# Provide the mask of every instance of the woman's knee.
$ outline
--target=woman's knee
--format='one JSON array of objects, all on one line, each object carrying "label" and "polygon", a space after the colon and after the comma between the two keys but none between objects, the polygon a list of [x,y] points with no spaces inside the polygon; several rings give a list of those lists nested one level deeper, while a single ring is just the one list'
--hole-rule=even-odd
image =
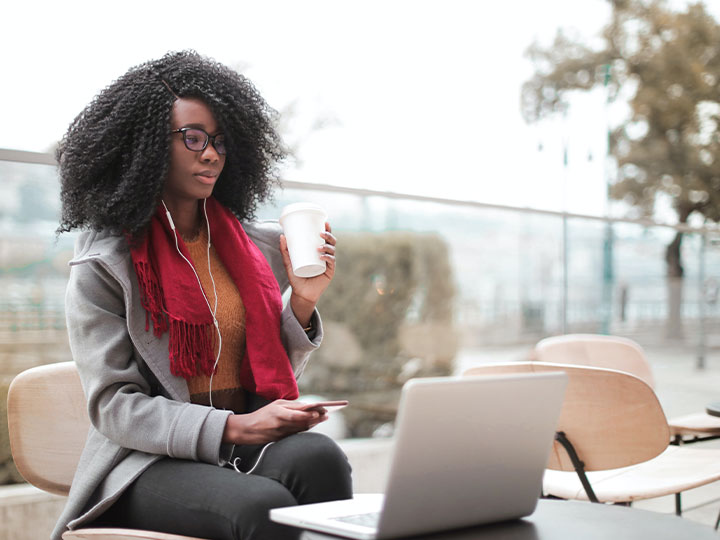
[{"label": "woman's knee", "polygon": [[305,432],[297,435],[293,437],[295,458],[298,465],[302,465],[302,468],[312,473],[328,473],[332,472],[350,475],[351,471],[351,467],[346,455],[336,442],[325,435],[319,433]]},{"label": "woman's knee", "polygon": [[296,498],[300,504],[348,498],[352,498],[352,485],[351,468],[347,457],[339,446],[330,438],[322,434],[310,432],[306,432],[286,438],[283,450],[284,458],[289,465],[285,483]]},{"label": "woman's knee", "polygon": [[298,537],[298,530],[293,528],[280,525],[270,521],[269,514],[271,509],[280,507],[297,505],[297,501],[287,489],[274,481],[271,485],[264,485],[262,489],[254,490],[251,497],[244,498],[240,504],[236,504],[232,512],[226,515],[231,521],[235,539],[294,539]]}]

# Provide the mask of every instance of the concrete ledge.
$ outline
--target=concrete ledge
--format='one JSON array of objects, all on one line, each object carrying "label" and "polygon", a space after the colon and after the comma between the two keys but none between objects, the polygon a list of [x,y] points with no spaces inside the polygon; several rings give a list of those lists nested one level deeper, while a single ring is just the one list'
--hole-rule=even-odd
[{"label": "concrete ledge", "polygon": [[50,494],[26,483],[21,484],[16,484],[0,486],[0,508],[20,504],[26,504],[34,502],[44,502],[48,500],[60,500],[64,501],[66,497]]},{"label": "concrete ledge", "polygon": [[390,465],[391,450],[393,443],[393,439],[346,439],[337,442],[346,454],[353,469],[353,489],[355,493],[369,493],[384,492],[385,484]]},{"label": "concrete ledge", "polygon": [[18,484],[14,485],[0,486],[0,540],[41,540],[48,539],[57,519],[65,504],[65,498],[42,491],[29,484]]}]

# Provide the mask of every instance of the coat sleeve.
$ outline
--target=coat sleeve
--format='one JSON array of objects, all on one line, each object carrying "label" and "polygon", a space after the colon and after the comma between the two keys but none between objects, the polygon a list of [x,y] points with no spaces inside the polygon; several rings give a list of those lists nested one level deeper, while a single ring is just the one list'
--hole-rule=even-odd
[{"label": "coat sleeve", "polygon": [[126,317],[127,293],[120,284],[102,264],[97,262],[87,262],[72,267],[66,293],[66,311],[68,334],[73,357],[77,365],[87,400],[89,417],[94,428],[109,439],[123,447],[149,453],[222,465],[227,457],[221,454],[221,441],[227,417],[231,412],[174,400],[160,395],[152,395],[151,384],[143,374],[139,364],[142,360],[131,340]]},{"label": "coat sleeve", "polygon": [[320,346],[323,336],[322,322],[316,308],[313,314],[311,320],[314,330],[309,334],[304,331],[288,303],[283,310],[281,321],[281,336],[282,342],[287,352],[296,380],[300,377],[304,369],[307,364],[311,353]]}]

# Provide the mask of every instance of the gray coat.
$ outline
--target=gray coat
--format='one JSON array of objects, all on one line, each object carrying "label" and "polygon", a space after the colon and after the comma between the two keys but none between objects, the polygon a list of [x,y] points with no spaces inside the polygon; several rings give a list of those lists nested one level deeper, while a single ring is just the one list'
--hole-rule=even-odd
[{"label": "gray coat", "polygon": [[[169,373],[168,334],[159,339],[145,329],[146,313],[141,305],[138,284],[128,248],[123,238],[105,233],[85,232],[77,239],[66,296],[67,325],[72,355],[77,365],[87,400],[91,427],[72,485],[66,506],[52,534],[52,540],[59,540],[66,529],[74,529],[96,518],[118,498],[126,487],[151,464],[164,456],[222,465],[229,459],[233,445],[220,443],[229,412],[190,403],[186,381]],[[304,368],[311,352],[318,347],[322,339],[322,327],[317,310],[313,316],[316,332],[310,341],[287,304],[281,316],[281,336],[297,379]],[[279,249],[280,227],[272,222],[242,224],[244,229],[268,260],[282,291],[288,290],[289,284]]]}]

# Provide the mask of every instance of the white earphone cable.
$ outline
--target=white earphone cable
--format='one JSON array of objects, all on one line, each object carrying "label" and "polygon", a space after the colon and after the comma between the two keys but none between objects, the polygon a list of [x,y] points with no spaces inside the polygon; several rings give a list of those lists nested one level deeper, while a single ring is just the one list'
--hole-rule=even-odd
[{"label": "white earphone cable", "polygon": [[166,211],[166,215],[170,226],[174,236],[176,249],[178,253],[182,258],[191,268],[196,278],[203,297],[211,314],[218,337],[218,350],[209,383],[209,396],[210,406],[213,407],[212,398],[212,389],[213,377],[219,362],[222,345],[222,337],[219,329],[219,325],[216,317],[218,300],[216,287],[210,264],[210,248],[211,244],[209,222],[206,210],[206,203],[207,199],[203,199],[203,211],[205,218],[208,238],[207,251],[208,271],[212,282],[214,297],[214,309],[212,308],[203,288],[198,274],[194,266],[190,260],[185,257],[179,249],[178,239],[176,229],[169,210],[162,198],[161,201]]},{"label": "white earphone cable", "polygon": [[[190,267],[194,273],[204,299],[212,316],[214,325],[218,335],[218,349],[216,358],[210,378],[209,385],[209,396],[210,406],[213,407],[212,398],[212,390],[213,378],[218,365],[222,348],[222,338],[216,316],[218,303],[218,298],[215,281],[211,269],[211,261],[210,256],[211,238],[206,206],[207,199],[203,199],[203,212],[205,217],[208,241],[207,246],[207,259],[209,275],[212,283],[214,296],[214,305],[212,308],[202,286],[200,278],[192,262],[183,255],[179,248],[178,238],[175,226],[170,213],[163,199],[160,199],[166,211],[166,215],[173,233],[177,252]],[[254,465],[244,474],[251,475],[259,465],[267,449],[274,442],[268,442],[262,449]],[[241,472],[238,466],[241,458],[236,458],[231,462],[231,466],[239,473]]]},{"label": "white earphone cable", "polygon": [[240,470],[239,465],[242,458],[236,457],[230,464],[237,473],[244,474],[248,475],[253,473],[254,471],[259,465],[268,447],[275,443],[273,441],[265,444],[260,453],[255,463],[248,471],[244,472]]}]

